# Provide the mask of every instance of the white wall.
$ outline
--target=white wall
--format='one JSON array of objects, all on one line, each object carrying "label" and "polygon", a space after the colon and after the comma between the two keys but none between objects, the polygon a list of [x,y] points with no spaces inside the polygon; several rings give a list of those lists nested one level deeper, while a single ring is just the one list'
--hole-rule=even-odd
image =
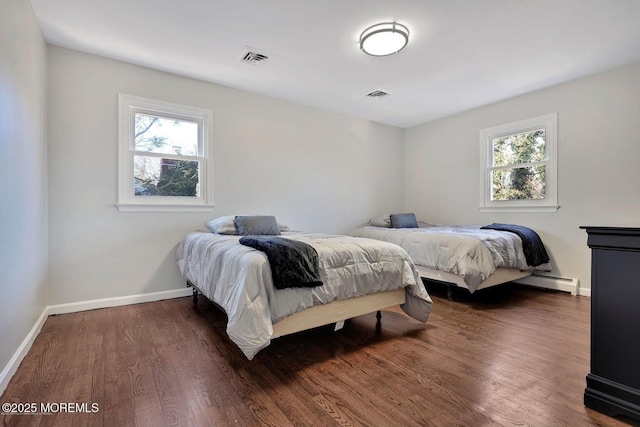
[{"label": "white wall", "polygon": [[[397,210],[404,203],[403,130],[203,82],[49,45],[49,202],[50,304],[56,304],[182,288],[184,284],[174,261],[175,246],[188,231],[200,229],[209,218],[235,213],[275,214],[279,221],[299,231],[344,232],[365,221],[373,214]],[[117,192],[117,92],[212,109],[214,114],[214,214],[180,213],[121,213],[116,210]]]},{"label": "white wall", "polygon": [[0,184],[0,306],[0,369],[6,366],[40,316],[46,304],[47,290],[47,245],[46,132],[45,114],[46,100],[46,47],[29,0],[0,1]]},{"label": "white wall", "polygon": [[[640,63],[535,92],[409,129],[405,133],[405,210],[416,212],[419,219],[436,223],[455,224],[484,224],[494,222],[515,223],[532,227],[540,234],[548,249],[554,266],[553,276],[579,278],[581,288],[590,288],[590,254],[585,231],[577,228],[582,225],[640,226]],[[479,130],[558,111],[558,193],[560,208],[557,213],[480,213],[478,209],[479,197]]]}]

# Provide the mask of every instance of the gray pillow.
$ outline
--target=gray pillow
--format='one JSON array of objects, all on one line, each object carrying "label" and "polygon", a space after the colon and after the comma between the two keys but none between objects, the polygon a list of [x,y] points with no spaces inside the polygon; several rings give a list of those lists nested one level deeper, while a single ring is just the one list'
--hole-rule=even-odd
[{"label": "gray pillow", "polygon": [[280,235],[280,231],[275,216],[236,216],[234,221],[239,235]]},{"label": "gray pillow", "polygon": [[400,214],[391,214],[390,216],[391,226],[394,228],[418,228],[418,224],[414,213],[404,213]]}]

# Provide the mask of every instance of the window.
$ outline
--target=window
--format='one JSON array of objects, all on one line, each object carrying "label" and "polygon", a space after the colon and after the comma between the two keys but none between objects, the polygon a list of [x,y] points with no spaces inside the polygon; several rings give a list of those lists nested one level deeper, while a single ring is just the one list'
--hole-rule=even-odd
[{"label": "window", "polygon": [[174,211],[212,210],[212,182],[210,141],[211,137],[212,111],[128,95],[119,94],[119,200],[117,206],[120,211]]},{"label": "window", "polygon": [[480,135],[480,182],[481,188],[480,211],[536,211],[553,212],[557,211],[557,113],[481,130]]}]

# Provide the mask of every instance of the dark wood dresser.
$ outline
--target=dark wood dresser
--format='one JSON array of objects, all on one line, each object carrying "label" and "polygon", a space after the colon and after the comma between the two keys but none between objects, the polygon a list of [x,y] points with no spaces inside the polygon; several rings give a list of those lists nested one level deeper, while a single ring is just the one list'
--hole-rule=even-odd
[{"label": "dark wood dresser", "polygon": [[640,420],[640,228],[583,226],[588,235],[587,245],[592,249],[591,310],[591,348],[590,371],[586,378],[586,387],[584,395],[584,404],[588,407],[611,416],[621,415]]}]

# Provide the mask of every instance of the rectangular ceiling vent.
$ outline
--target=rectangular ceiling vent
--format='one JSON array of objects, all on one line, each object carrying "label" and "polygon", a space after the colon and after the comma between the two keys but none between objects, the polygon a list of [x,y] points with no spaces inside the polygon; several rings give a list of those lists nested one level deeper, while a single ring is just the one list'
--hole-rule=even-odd
[{"label": "rectangular ceiling vent", "polygon": [[381,90],[375,90],[366,94],[367,97],[374,98],[381,98],[389,95],[390,94]]},{"label": "rectangular ceiling vent", "polygon": [[265,63],[269,58],[269,57],[263,54],[252,51],[248,51],[241,60],[242,62],[247,63],[253,65],[257,65],[259,66]]}]

